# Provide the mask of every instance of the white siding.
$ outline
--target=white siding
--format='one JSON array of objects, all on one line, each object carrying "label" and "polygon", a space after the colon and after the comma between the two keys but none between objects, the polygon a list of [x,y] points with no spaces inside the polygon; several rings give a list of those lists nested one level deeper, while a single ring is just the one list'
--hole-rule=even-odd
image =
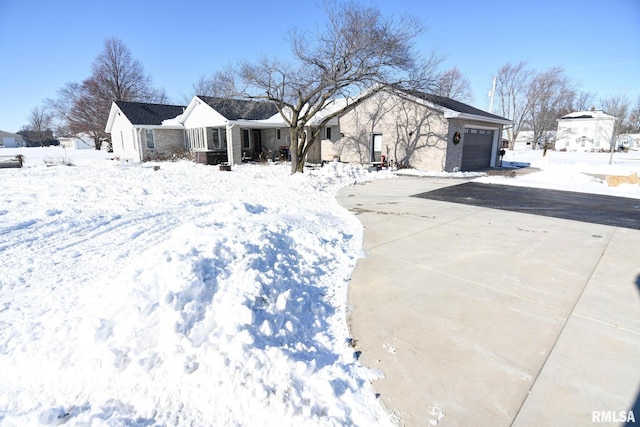
[{"label": "white siding", "polygon": [[138,140],[137,131],[125,116],[124,114],[116,114],[112,125],[111,134],[112,144],[114,157],[120,158],[122,160],[126,160],[136,162],[141,162],[140,153],[138,145]]},{"label": "white siding", "polygon": [[3,143],[2,144],[3,146],[8,148],[12,148],[16,147],[16,142],[14,137],[3,137],[2,139]]},{"label": "white siding", "polygon": [[613,135],[614,129],[615,117],[604,114],[599,111],[594,112],[585,112],[585,115],[590,115],[593,117],[580,117],[572,118],[566,116],[558,121],[557,136],[555,146],[555,150],[580,151],[609,151],[611,139]]},{"label": "white siding", "polygon": [[196,100],[192,100],[192,102],[196,102],[196,105],[186,118],[183,125],[188,129],[194,128],[215,127],[224,127],[227,121],[223,116],[214,110],[204,102]]}]

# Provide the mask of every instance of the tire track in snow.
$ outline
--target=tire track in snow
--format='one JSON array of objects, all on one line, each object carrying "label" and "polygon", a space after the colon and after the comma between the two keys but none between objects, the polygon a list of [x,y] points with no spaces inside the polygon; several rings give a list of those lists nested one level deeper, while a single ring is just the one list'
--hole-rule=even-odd
[{"label": "tire track in snow", "polygon": [[[83,282],[91,279],[95,273],[105,274],[120,260],[143,252],[160,241],[173,229],[185,220],[176,207],[155,212],[143,211],[139,213],[114,215],[112,219],[106,219],[98,222],[88,221],[77,227],[63,228],[60,224],[65,218],[47,222],[34,220],[24,222],[27,227],[14,227],[0,242],[0,256],[10,261],[13,274],[21,277],[19,283],[28,283],[31,277],[37,278],[43,269],[48,269],[52,274],[66,272],[64,280],[75,280]],[[90,259],[93,253],[108,254],[96,261]],[[12,283],[4,284],[12,287]]]}]

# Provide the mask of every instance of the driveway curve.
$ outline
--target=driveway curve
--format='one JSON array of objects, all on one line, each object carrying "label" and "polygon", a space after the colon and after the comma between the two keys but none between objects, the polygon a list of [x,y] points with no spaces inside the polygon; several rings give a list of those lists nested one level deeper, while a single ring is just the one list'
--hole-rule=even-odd
[{"label": "driveway curve", "polygon": [[640,383],[640,268],[636,259],[640,249],[640,230],[417,197],[421,194],[460,184],[464,181],[444,178],[401,177],[344,188],[336,195],[340,204],[357,215],[363,226],[366,256],[359,260],[351,278],[349,298],[353,309],[350,318],[351,333],[363,365],[381,370],[385,377],[374,382],[374,389],[399,426],[483,426],[588,425],[605,410],[625,415],[637,408]]}]

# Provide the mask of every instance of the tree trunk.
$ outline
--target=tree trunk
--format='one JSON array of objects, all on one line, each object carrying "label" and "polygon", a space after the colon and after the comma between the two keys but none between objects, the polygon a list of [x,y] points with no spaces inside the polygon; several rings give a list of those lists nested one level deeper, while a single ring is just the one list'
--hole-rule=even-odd
[{"label": "tree trunk", "polygon": [[97,134],[93,139],[94,139],[94,144],[95,150],[101,150],[101,143],[100,138]]},{"label": "tree trunk", "polygon": [[291,174],[300,173],[304,173],[304,168],[305,160],[306,156],[303,149],[305,145],[306,140],[306,136],[304,132],[301,132],[296,129],[290,129],[290,151],[292,164],[291,165]]}]

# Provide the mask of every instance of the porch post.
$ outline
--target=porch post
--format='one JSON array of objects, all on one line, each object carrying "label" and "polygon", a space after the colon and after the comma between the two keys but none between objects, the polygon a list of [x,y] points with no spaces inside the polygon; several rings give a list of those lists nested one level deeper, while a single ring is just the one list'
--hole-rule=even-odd
[{"label": "porch post", "polygon": [[228,125],[226,126],[227,140],[227,152],[229,164],[233,165],[242,163],[241,131],[239,127],[233,124]]}]

